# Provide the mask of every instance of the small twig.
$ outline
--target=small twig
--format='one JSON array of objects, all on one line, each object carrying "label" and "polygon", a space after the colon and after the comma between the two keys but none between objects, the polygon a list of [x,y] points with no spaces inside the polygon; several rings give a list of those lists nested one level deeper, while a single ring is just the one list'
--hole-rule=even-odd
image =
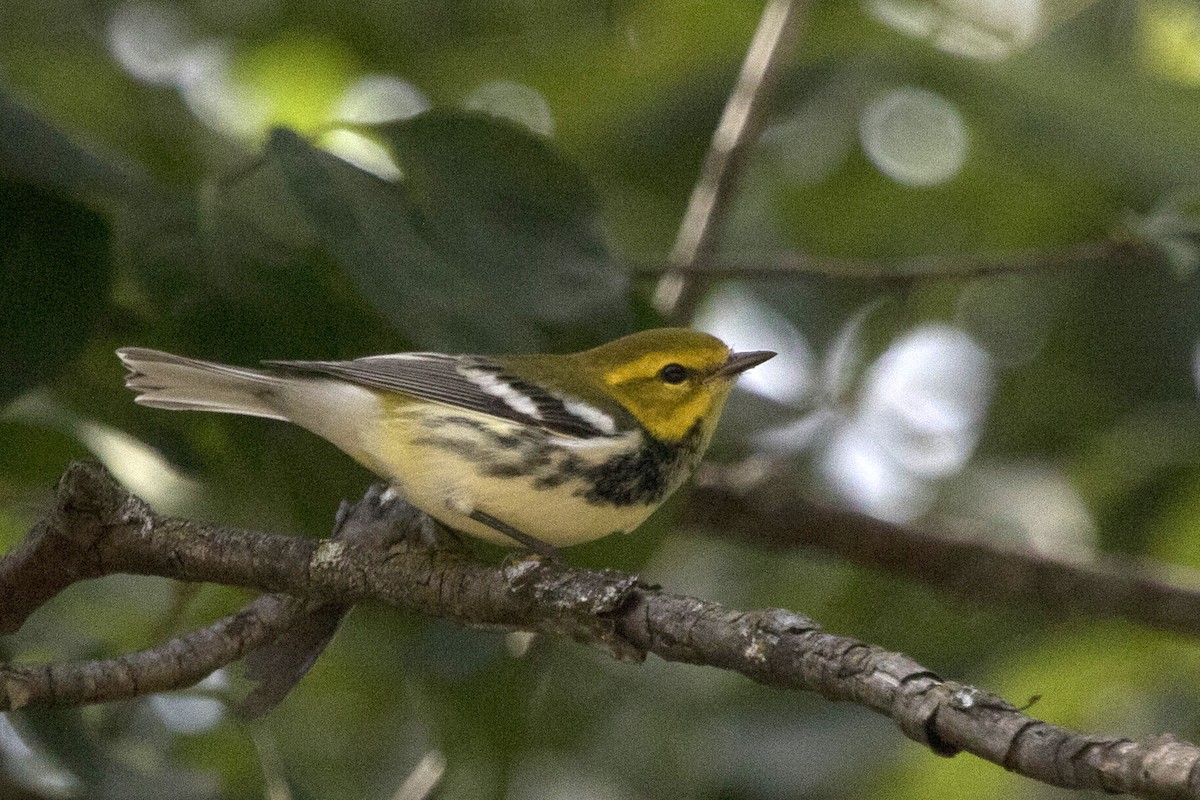
[{"label": "small twig", "polygon": [[747,156],[760,131],[766,99],[777,80],[786,56],[794,49],[808,3],[803,0],[768,0],[745,58],[736,84],[727,101],[704,161],[669,258],[671,270],[659,281],[655,304],[664,316],[678,321],[689,317],[703,290],[703,283],[693,275],[715,253],[725,216],[743,172]]},{"label": "small twig", "polygon": [[635,276],[659,280],[676,272],[708,278],[733,278],[756,279],[793,278],[798,275],[817,275],[838,279],[883,281],[894,280],[971,278],[1013,273],[1024,274],[1053,272],[1091,266],[1158,258],[1158,252],[1152,244],[1134,240],[1108,239],[1084,242],[1048,251],[1023,251],[1005,254],[950,256],[929,256],[892,262],[816,255],[792,252],[761,259],[729,257],[693,264],[683,270],[671,264],[635,264],[632,269]]}]

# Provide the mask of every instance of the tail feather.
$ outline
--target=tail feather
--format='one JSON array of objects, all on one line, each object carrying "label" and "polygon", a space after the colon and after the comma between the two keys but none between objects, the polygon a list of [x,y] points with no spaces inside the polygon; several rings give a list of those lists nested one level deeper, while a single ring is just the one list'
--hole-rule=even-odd
[{"label": "tail feather", "polygon": [[283,382],[282,378],[265,371],[230,366],[184,357],[146,348],[128,347],[117,350],[117,355],[129,371],[125,382],[127,387],[137,392],[135,402],[146,406],[175,410],[199,410],[255,416],[283,420],[289,418],[271,402],[272,395]]}]

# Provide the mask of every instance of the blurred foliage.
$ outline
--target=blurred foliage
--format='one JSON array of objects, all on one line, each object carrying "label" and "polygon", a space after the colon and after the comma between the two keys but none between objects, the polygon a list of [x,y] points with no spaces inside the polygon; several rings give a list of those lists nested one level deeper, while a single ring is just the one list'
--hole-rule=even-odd
[{"label": "blurred foliage", "polygon": [[[569,350],[660,323],[652,310],[653,270],[663,264],[762,4],[685,2],[0,2],[0,546],[12,546],[35,519],[69,460],[91,452],[156,506],[185,515],[310,536],[326,535],[339,500],[359,496],[372,477],[330,446],[299,430],[256,419],[166,413],[134,406],[122,383],[113,348],[146,345],[246,365],[264,358],[343,358],[412,348],[481,351]],[[1200,8],[1182,0],[960,4],[880,1],[814,4],[801,43],[768,104],[767,120],[724,231],[719,263],[764,264],[789,254],[918,263],[922,257],[1036,253],[1111,237],[1148,244],[1134,260],[1089,258],[1043,270],[952,280],[849,281],[803,274],[737,282],[705,315],[734,320],[740,346],[776,347],[803,402],[766,391],[733,397],[713,458],[731,461],[751,453],[763,430],[801,423],[770,441],[796,443],[781,457],[799,492],[871,506],[839,454],[876,452],[880,485],[869,487],[908,519],[971,521],[1026,544],[1079,557],[1099,550],[1200,566],[1194,510],[1200,500],[1196,187],[1200,186]],[[903,739],[887,722],[820,698],[770,691],[717,671],[657,663],[618,664],[566,642],[530,643],[373,608],[357,609],[324,657],[277,712],[251,726],[205,714],[242,687],[238,676],[163,698],[91,709],[13,714],[0,730],[0,769],[39,797],[391,798],[413,768],[435,750],[446,759],[439,798],[955,798],[1065,796],[966,757],[945,761]],[[679,497],[635,536],[573,548],[567,557],[584,564],[635,570],[671,589],[745,607],[784,605],[810,614],[829,628],[909,653],[945,675],[1024,700],[1053,722],[1135,736],[1166,730],[1200,739],[1199,650],[1191,641],[1081,620],[953,602],[896,579],[807,554],[766,554],[716,536],[682,536],[672,522]],[[3,644],[5,659],[50,660],[110,655],[146,646],[165,623],[181,631],[210,621],[245,600],[243,592],[205,586],[175,620],[175,594],[163,581],[108,579],[74,587]],[[972,337],[991,373],[976,376],[990,407],[971,410],[947,386],[949,366],[905,335],[949,323]],[[392,120],[344,113],[352,89],[366,76],[390,76],[412,104],[432,110]],[[922,164],[948,169],[921,98],[935,97],[963,162],[923,184]],[[961,439],[932,467],[934,415],[963,412]],[[358,158],[391,163],[373,175],[335,156],[334,129],[356,135]],[[863,432],[910,410],[909,427],[863,451]],[[960,15],[931,33],[903,9]],[[936,383],[946,406],[908,402]],[[964,43],[988,41],[992,55],[971,56]],[[926,456],[924,472],[896,453]],[[846,324],[870,305],[860,330]]]}]

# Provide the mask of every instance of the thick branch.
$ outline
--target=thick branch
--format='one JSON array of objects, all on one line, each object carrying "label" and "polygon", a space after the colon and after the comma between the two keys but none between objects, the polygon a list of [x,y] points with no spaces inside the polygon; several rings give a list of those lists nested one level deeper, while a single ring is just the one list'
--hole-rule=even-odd
[{"label": "thick branch", "polygon": [[[1086,735],[1031,718],[1002,700],[977,689],[944,680],[906,656],[824,631],[805,616],[778,609],[743,612],[694,598],[665,593],[620,573],[573,570],[534,558],[492,567],[403,541],[388,548],[350,547],[339,541],[312,542],[157,517],[121,489],[98,467],[75,465],[61,480],[58,507],[50,522],[35,529],[32,541],[0,562],[0,596],[12,597],[13,587],[29,585],[20,575],[25,569],[42,569],[37,538],[52,534],[72,543],[81,577],[131,571],[186,580],[206,580],[286,593],[313,601],[343,604],[371,600],[464,623],[570,635],[632,660],[653,652],[664,659],[730,669],[769,686],[818,692],[831,699],[855,702],[892,718],[906,735],[944,755],[967,751],[1020,774],[1057,786],[1128,793],[1150,798],[1200,797],[1197,777],[1200,747],[1165,736],[1132,740]],[[23,697],[29,702],[77,702],[91,695],[72,687],[86,682],[82,667],[19,667],[17,670],[59,669],[46,694]],[[372,522],[387,531],[408,511],[375,492],[352,511],[361,524]],[[171,647],[171,657],[188,663],[206,643],[191,648]],[[140,659],[127,657],[123,662],[140,694]],[[6,623],[16,625],[20,614],[11,614]]]},{"label": "thick branch", "polygon": [[680,523],[705,528],[773,549],[805,547],[832,554],[855,564],[883,570],[964,599],[993,607],[1030,606],[1050,615],[1098,619],[1120,617],[1150,628],[1200,637],[1200,585],[1182,586],[1168,581],[1159,567],[1114,557],[1094,562],[1063,561],[1034,551],[996,544],[983,539],[928,532],[882,521],[856,512],[822,506],[790,494],[758,492],[752,498],[718,485],[701,485],[692,492]]}]

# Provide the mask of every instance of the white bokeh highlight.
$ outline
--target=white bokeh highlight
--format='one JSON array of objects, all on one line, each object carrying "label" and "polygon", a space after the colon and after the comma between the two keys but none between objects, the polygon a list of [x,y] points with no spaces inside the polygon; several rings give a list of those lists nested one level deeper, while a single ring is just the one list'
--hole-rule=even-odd
[{"label": "white bokeh highlight", "polygon": [[803,335],[781,314],[762,302],[743,284],[728,281],[712,293],[693,319],[693,327],[717,336],[736,350],[771,350],[777,353],[776,357],[743,374],[737,384],[742,388],[781,403],[798,405],[814,390],[815,358]]},{"label": "white bokeh highlight", "polygon": [[110,17],[106,32],[110,55],[135,79],[152,85],[171,86],[177,89],[189,110],[207,126],[222,133],[239,138],[248,138],[260,134],[268,124],[270,105],[263,97],[236,81],[232,73],[232,48],[228,43],[215,39],[203,39],[196,34],[182,8],[174,5],[135,2],[118,7]]},{"label": "white bokeh highlight", "polygon": [[969,149],[969,138],[966,126],[957,108],[947,100],[932,92],[912,87],[901,87],[875,100],[864,109],[859,126],[860,141],[865,154],[882,173],[899,183],[915,187],[929,187],[947,182],[959,173],[966,161]]},{"label": "white bokeh highlight", "polygon": [[204,487],[174,465],[148,444],[120,430],[81,416],[60,404],[47,390],[39,389],[28,392],[0,409],[0,419],[9,419],[62,431],[82,444],[117,478],[118,482],[143,499],[160,513],[185,514],[204,502]]},{"label": "white bokeh highlight", "polygon": [[[274,99],[238,80],[234,68],[237,42],[197,35],[183,7],[151,2],[131,2],[116,8],[109,19],[106,32],[110,55],[135,79],[148,84],[175,87],[188,109],[206,126],[229,137],[251,141],[260,139],[270,126]],[[411,118],[429,109],[429,99],[413,84],[390,75],[367,74],[348,87],[332,111],[329,122],[367,125]],[[321,140],[331,152],[358,167],[391,181],[399,179],[400,170],[382,146],[355,131],[334,131]]]},{"label": "white bokeh highlight", "polygon": [[554,136],[555,124],[553,114],[548,102],[541,93],[527,85],[505,80],[484,83],[476,88],[463,100],[463,107],[468,110],[477,111],[518,123],[538,134],[548,137]]},{"label": "white bokeh highlight", "polygon": [[1095,557],[1097,546],[1096,525],[1088,506],[1071,481],[1052,465],[1029,462],[994,462],[973,467],[956,482],[949,505],[963,509],[963,515],[986,520],[990,537],[1003,539],[1015,546],[1032,549],[1047,556],[1066,561],[1086,562]]},{"label": "white bokeh highlight", "polygon": [[872,365],[867,375],[856,424],[866,429],[896,463],[921,478],[941,478],[962,470],[974,449],[992,391],[991,363],[988,354],[965,333],[948,325],[932,324],[920,327],[896,342]]},{"label": "white bokeh highlight", "polygon": [[83,786],[79,778],[56,763],[50,755],[32,747],[12,724],[6,714],[0,714],[0,756],[3,760],[9,777],[16,782],[50,798],[71,798],[78,797]]},{"label": "white bokeh highlight", "polygon": [[937,483],[962,471],[976,449],[993,389],[994,367],[988,354],[963,331],[945,324],[926,324],[897,339],[864,371],[856,397],[851,395],[851,374],[858,350],[857,335],[862,319],[849,322],[808,382],[816,388],[805,412],[792,422],[766,430],[754,442],[766,453],[784,458],[812,451],[818,472],[830,490],[855,509],[899,523],[922,515],[933,503]]},{"label": "white bokeh highlight", "polygon": [[333,116],[336,121],[363,124],[376,124],[412,118],[430,109],[430,103],[426,95],[411,83],[389,75],[368,74],[349,86],[336,106]]},{"label": "white bokeh highlight", "polygon": [[149,699],[151,707],[156,715],[172,732],[184,735],[198,735],[210,731],[222,723],[225,717],[226,706],[222,699],[204,694],[209,692],[223,693],[229,689],[229,679],[225,670],[217,670],[192,688],[179,692],[153,694]]},{"label": "white bokeh highlight", "polygon": [[164,3],[133,3],[116,8],[105,30],[111,54],[130,75],[142,82],[155,85],[171,85],[175,83],[186,61],[188,51],[196,43],[196,37],[186,16],[178,6]]},{"label": "white bokeh highlight", "polygon": [[1028,47],[1040,39],[1055,25],[1091,4],[1094,0],[866,0],[864,7],[872,16],[896,30],[912,37],[929,42],[935,48],[954,55],[988,61],[1000,60]]},{"label": "white bokeh highlight", "polygon": [[[742,283],[726,282],[711,294],[694,319],[694,327],[713,333],[737,349],[772,349],[780,355],[742,376],[737,386],[795,410],[794,419],[765,429],[752,440],[761,455],[780,459],[810,454],[816,472],[828,490],[853,508],[889,521],[906,522],[926,513],[936,499],[941,483],[965,470],[978,445],[994,389],[996,364],[988,352],[964,330],[941,322],[924,323],[896,339],[864,369],[863,328],[878,303],[868,304],[849,319],[823,352],[818,355],[799,329]],[[1200,347],[1196,364],[1200,381]]]},{"label": "white bokeh highlight", "polygon": [[399,181],[404,174],[386,147],[378,141],[357,132],[343,129],[338,129],[329,132],[320,139],[322,148],[356,167],[389,182]]},{"label": "white bokeh highlight", "polygon": [[232,67],[233,51],[230,44],[213,39],[202,41],[190,50],[182,61],[175,84],[189,110],[202,122],[216,131],[236,138],[251,139],[268,128],[272,105],[266,97],[235,80]]}]

